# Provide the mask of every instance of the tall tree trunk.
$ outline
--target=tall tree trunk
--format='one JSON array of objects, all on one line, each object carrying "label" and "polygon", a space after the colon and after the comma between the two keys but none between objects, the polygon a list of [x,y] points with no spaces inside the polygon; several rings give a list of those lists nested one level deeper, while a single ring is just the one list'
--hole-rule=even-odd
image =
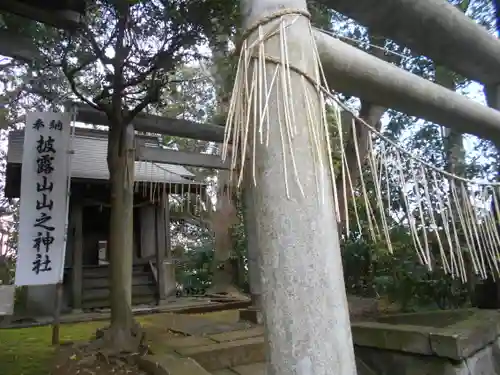
[{"label": "tall tree trunk", "polygon": [[[214,232],[215,239],[214,254],[212,265],[213,278],[211,287],[207,292],[210,294],[228,294],[239,297],[240,293],[235,285],[236,273],[235,265],[232,260],[233,252],[232,227],[236,222],[236,202],[237,196],[230,185],[230,176],[228,171],[220,171],[218,176],[217,207],[219,213],[215,213],[212,218],[212,228],[216,229]],[[213,64],[211,73],[214,78],[217,93],[216,101],[217,105],[216,112],[216,117],[221,123],[225,122],[228,113],[230,88],[228,84],[229,77],[228,75],[229,71],[226,65],[229,55],[228,51],[230,38],[220,29],[219,25],[215,24],[212,26],[216,32],[212,39],[210,46],[212,53]],[[219,221],[217,223],[213,222],[215,220]]]},{"label": "tall tree trunk", "polygon": [[211,286],[207,292],[209,294],[228,294],[238,297],[240,293],[235,285],[235,278],[236,272],[235,265],[232,259],[233,248],[232,227],[237,223],[238,219],[234,202],[235,197],[229,186],[229,172],[223,171],[219,173],[217,203],[216,211],[211,216],[211,225],[214,235],[214,256],[212,264],[213,277]]},{"label": "tall tree trunk", "polygon": [[[345,186],[341,175],[337,178],[338,206],[340,215],[339,232],[341,233],[345,229],[346,223],[349,219],[346,215],[346,205],[352,198],[352,191],[357,185],[362,172],[358,169],[356,149],[354,142],[358,142],[359,158],[363,164],[369,152],[369,138],[371,134],[370,130],[356,119],[348,127],[354,126],[356,129],[356,140],[352,135],[352,131],[344,149],[346,160],[346,167],[353,185],[352,186],[347,179]],[[383,107],[372,104],[362,100],[359,114],[359,118],[375,128],[380,129],[381,125],[380,121],[386,109]],[[343,119],[349,118],[354,119],[350,116],[344,116]]]},{"label": "tall tree trunk", "polygon": [[[446,161],[446,170],[450,173],[460,176],[464,176],[465,152],[463,144],[463,134],[452,129],[443,127],[443,136],[444,150]],[[452,72],[441,66],[436,66],[435,73],[435,79],[436,83],[450,90],[455,91],[456,87],[455,79]],[[471,260],[467,256],[464,260],[467,274],[467,289],[471,300],[473,300],[475,292],[475,277]],[[453,217],[458,217],[457,215],[453,215]]]},{"label": "tall tree trunk", "polygon": [[132,313],[132,276],[133,254],[133,224],[134,172],[134,129],[132,125],[124,126],[120,123],[116,123],[111,126],[108,143],[108,166],[110,175],[111,191],[110,197],[111,209],[109,242],[111,291],[111,323],[109,329],[106,333],[105,340],[113,350],[123,352],[132,352],[136,351],[141,339],[135,325]]},{"label": "tall tree trunk", "polygon": [[[294,183],[289,189],[293,199],[287,197],[286,179],[280,132],[280,113],[284,113],[283,100],[270,99],[268,117],[270,122],[269,145],[255,143],[255,168],[256,188],[252,189],[252,198],[257,218],[257,245],[262,256],[262,274],[265,287],[262,300],[269,364],[268,375],[288,375],[297,374],[320,375],[334,374],[351,375],[356,374],[355,362],[344,283],[339,241],[332,193],[333,189],[328,170],[316,162],[311,146],[316,140],[323,158],[327,157],[326,139],[322,138],[313,140],[308,128],[308,113],[304,110],[308,103],[305,97],[297,94],[293,97],[295,134],[289,145],[301,157],[294,160],[304,193],[303,197]],[[304,16],[291,15],[287,17],[289,24],[286,30],[290,65],[307,69],[307,74],[313,75],[316,63],[308,29],[308,21]],[[242,4],[242,14],[246,28],[278,11],[286,9],[306,10],[306,0],[271,1],[267,0],[244,0]],[[313,94],[316,88],[292,70],[289,78],[294,92],[298,93],[306,89]],[[266,54],[276,57],[280,55],[279,36],[274,35],[265,41]],[[309,98],[312,118],[321,118],[319,97],[314,94]],[[269,63],[266,70],[266,82],[272,82],[276,65]],[[248,38],[253,42],[259,37],[255,30]],[[270,97],[277,98],[276,85]],[[258,91],[264,89],[257,84]],[[253,137],[253,129],[248,132]]]},{"label": "tall tree trunk", "polygon": [[[346,125],[348,128],[355,125],[356,131],[356,138],[354,139],[352,130],[349,133],[349,138],[344,148],[346,159],[347,168],[353,187],[349,182],[344,186],[342,176],[338,177],[336,182],[338,195],[338,204],[340,216],[339,232],[342,233],[346,225],[346,220],[350,219],[345,215],[346,209],[345,205],[352,199],[352,188],[355,188],[362,173],[358,168],[356,150],[354,142],[358,141],[358,146],[359,158],[363,164],[369,152],[369,138],[371,134],[370,130],[363,124],[355,120],[353,123],[351,115],[343,118],[351,123]],[[387,108],[371,103],[361,98],[361,107],[359,113],[359,118],[374,128],[380,131],[381,125],[381,120]],[[386,61],[394,60],[394,56],[385,54],[385,38],[375,36],[371,36],[370,41],[372,45],[369,52],[376,57]],[[400,61],[399,57],[396,62]],[[343,198],[346,197],[347,201]]]}]

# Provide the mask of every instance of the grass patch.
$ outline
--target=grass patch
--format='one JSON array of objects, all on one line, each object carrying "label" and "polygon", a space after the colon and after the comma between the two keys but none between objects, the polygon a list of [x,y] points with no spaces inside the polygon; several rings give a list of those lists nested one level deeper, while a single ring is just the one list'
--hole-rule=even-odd
[{"label": "grass patch", "polygon": [[[49,375],[51,364],[55,348],[51,346],[51,327],[34,327],[32,328],[10,329],[4,329],[0,330],[0,366],[2,375]],[[88,323],[70,324],[61,325],[61,341],[78,341],[90,339],[97,329],[104,326],[106,322],[86,322]]]},{"label": "grass patch", "polygon": [[[39,327],[15,329],[0,329],[0,375],[49,375],[55,349],[51,345],[51,326]],[[96,329],[104,327],[110,322],[100,321],[98,322],[88,322],[73,324],[61,324],[61,342],[74,341],[87,341],[95,334]],[[177,335],[162,329],[162,313],[138,317],[138,321],[145,329],[153,347],[161,347],[164,340]],[[192,314],[220,322],[232,323],[238,320],[238,310],[230,310],[203,314]]]}]

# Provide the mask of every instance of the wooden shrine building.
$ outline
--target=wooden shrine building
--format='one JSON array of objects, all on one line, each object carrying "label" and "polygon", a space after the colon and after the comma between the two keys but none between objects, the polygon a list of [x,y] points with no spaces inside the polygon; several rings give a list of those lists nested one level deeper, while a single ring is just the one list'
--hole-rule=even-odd
[{"label": "wooden shrine building", "polygon": [[[107,157],[107,131],[76,128],[71,165],[71,195],[69,207],[63,290],[63,311],[84,310],[109,307],[109,291],[107,253],[110,209]],[[171,256],[170,233],[169,194],[203,194],[205,186],[201,183],[194,181],[194,175],[176,161],[172,164],[147,161],[135,161],[134,227],[133,304],[150,304],[163,302],[176,291],[175,272]],[[11,131],[9,135],[6,174],[5,196],[9,198],[20,198],[20,192],[24,131]],[[54,308],[55,286],[44,286],[28,287],[26,304],[30,313],[41,315],[51,313]],[[137,135],[138,150],[152,152],[164,150],[160,145],[157,137]],[[163,264],[159,270],[157,264]],[[169,155],[176,152],[169,150]]]}]

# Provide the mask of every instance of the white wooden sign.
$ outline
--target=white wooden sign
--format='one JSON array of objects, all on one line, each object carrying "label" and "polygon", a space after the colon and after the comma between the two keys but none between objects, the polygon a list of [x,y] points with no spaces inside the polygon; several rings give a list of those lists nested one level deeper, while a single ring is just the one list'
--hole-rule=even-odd
[{"label": "white wooden sign", "polygon": [[67,182],[69,171],[70,113],[40,112],[27,113],[24,140],[21,182],[20,215],[18,254],[16,266],[15,282],[16,286],[33,285],[45,285],[56,284],[62,281],[64,263],[67,210]]}]

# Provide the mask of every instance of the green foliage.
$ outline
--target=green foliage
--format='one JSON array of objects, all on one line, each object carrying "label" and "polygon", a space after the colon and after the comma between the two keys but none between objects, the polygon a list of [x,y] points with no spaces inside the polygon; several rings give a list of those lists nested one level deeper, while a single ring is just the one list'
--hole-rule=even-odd
[{"label": "green foliage", "polygon": [[421,265],[415,253],[411,239],[402,227],[391,232],[393,254],[389,253],[385,243],[374,244],[358,240],[357,241],[349,240],[343,246],[343,261],[347,293],[369,297],[378,297],[383,296],[390,301],[398,304],[402,311],[416,311],[424,309],[447,309],[465,307],[470,301],[467,292],[467,286],[443,273],[442,268],[437,264],[432,272]]},{"label": "green foliage", "polygon": [[208,240],[186,252],[187,261],[181,263],[179,267],[176,267],[176,280],[186,291],[193,290],[203,293],[211,284],[213,274],[211,268],[213,256],[213,248],[212,241]]}]

